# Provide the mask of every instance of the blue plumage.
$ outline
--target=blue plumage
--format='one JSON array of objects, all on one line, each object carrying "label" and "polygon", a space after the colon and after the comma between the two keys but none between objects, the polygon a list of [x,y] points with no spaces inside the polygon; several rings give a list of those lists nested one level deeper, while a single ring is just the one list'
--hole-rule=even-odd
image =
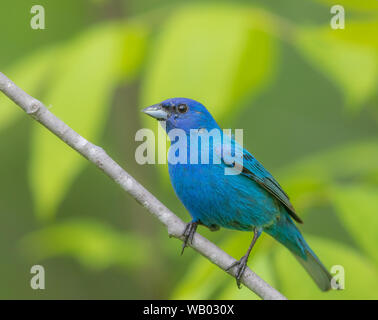
[{"label": "blue plumage", "polygon": [[[196,101],[184,98],[173,98],[156,105],[146,108],[144,112],[159,120],[165,120],[167,133],[174,129],[182,129],[187,137],[186,159],[188,163],[169,163],[169,174],[174,189],[177,195],[192,216],[192,221],[185,232],[186,240],[184,247],[191,239],[198,223],[215,230],[221,227],[244,231],[254,231],[254,237],[251,245],[246,255],[230,267],[238,267],[237,278],[238,286],[248,259],[249,254],[255,242],[263,230],[277,240],[290,250],[322,290],[329,290],[331,276],[310,248],[297,228],[293,220],[301,222],[289,200],[289,198],[275,179],[248,151],[231,139],[232,148],[226,150],[224,146],[225,137],[221,129],[211,115],[203,105]],[[204,142],[200,140],[198,147],[198,153],[204,147],[209,149],[209,163],[201,163],[197,164],[189,163],[190,155],[190,133],[196,130],[218,130],[220,134]],[[235,155],[233,166],[238,166],[241,174],[231,175],[225,175],[225,169],[231,167],[230,160]],[[177,156],[177,151],[171,148],[168,155],[169,161]]]}]

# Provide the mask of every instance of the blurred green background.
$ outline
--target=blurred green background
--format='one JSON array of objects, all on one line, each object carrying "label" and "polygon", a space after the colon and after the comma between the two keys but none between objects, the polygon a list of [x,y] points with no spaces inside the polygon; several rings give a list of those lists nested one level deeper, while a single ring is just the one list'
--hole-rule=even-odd
[{"label": "blurred green background", "polygon": [[[156,1],[124,0],[2,1],[0,5],[0,70],[30,94],[41,100],[59,117],[87,139],[104,147],[113,158],[184,220],[189,222],[189,215],[174,194],[163,165],[137,165],[133,154],[139,143],[134,140],[136,130],[148,126],[157,131],[156,125],[140,113],[141,108],[170,97],[183,96],[202,101],[224,128],[243,128],[245,145],[282,184],[306,224],[300,227],[311,246],[327,267],[342,265],[345,270],[345,291],[321,293],[287,250],[267,236],[263,236],[253,251],[249,266],[263,278],[291,299],[378,299],[378,293],[378,57],[378,4],[376,0],[357,1],[303,0],[217,1],[186,2],[175,0]],[[181,242],[168,238],[165,228],[113,182],[25,114],[4,96],[0,96],[0,298],[62,299],[238,299],[258,299],[247,288],[237,289],[235,280],[190,249],[180,256]],[[252,234],[226,230],[213,233],[201,227],[200,232],[236,258],[244,254]],[[330,29],[330,6],[341,3],[346,10],[345,30]],[[32,290],[30,268],[36,264],[44,265],[46,275],[46,290]],[[31,7],[36,4],[45,6],[46,30],[31,30]]]}]

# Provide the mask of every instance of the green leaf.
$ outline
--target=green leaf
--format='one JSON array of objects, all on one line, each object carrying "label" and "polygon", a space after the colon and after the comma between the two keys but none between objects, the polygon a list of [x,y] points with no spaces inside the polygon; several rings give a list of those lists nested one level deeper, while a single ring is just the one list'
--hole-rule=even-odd
[{"label": "green leaf", "polygon": [[[43,89],[44,85],[51,75],[48,73],[51,69],[56,61],[56,56],[58,49],[57,47],[48,47],[48,48],[40,50],[28,56],[21,61],[14,65],[4,72],[4,74],[14,81],[18,86],[33,96],[37,97]],[[0,130],[4,129],[14,121],[24,114],[14,102],[1,93],[0,98]]]},{"label": "green leaf", "polygon": [[175,289],[172,294],[171,299],[192,299],[197,300],[210,299],[216,292],[220,284],[227,275],[221,270],[216,266],[212,264],[207,260],[202,257],[198,257],[190,266],[181,281]]},{"label": "green leaf", "polygon": [[142,102],[147,105],[155,103],[171,97],[187,97],[201,101],[208,107],[213,115],[218,118],[228,112],[234,111],[240,101],[248,95],[259,89],[266,80],[271,71],[273,55],[272,51],[272,40],[267,33],[256,27],[258,16],[244,7],[219,5],[197,5],[184,7],[173,14],[166,21],[160,36],[151,50],[152,54],[149,67],[143,82],[142,93]]},{"label": "green leaf", "polygon": [[374,299],[378,299],[378,293],[376,289],[378,285],[378,275],[377,268],[365,257],[358,252],[347,246],[329,240],[306,236],[305,238],[323,263],[329,270],[334,265],[339,265],[344,268],[345,276],[345,290],[332,290],[325,293],[320,291],[306,272],[289,251],[282,246],[278,247],[275,253],[274,263],[275,263],[279,286],[279,290],[290,299]]},{"label": "green leaf", "polygon": [[333,187],[330,195],[341,219],[347,229],[354,239],[360,246],[376,263],[378,266],[378,234],[377,230],[378,222],[378,187],[355,185],[339,185]]},{"label": "green leaf", "polygon": [[22,239],[21,244],[21,248],[24,254],[40,261],[46,259],[63,256],[76,258],[84,267],[96,270],[101,270],[113,266],[119,266],[123,268],[132,268],[139,267],[146,263],[151,250],[145,239],[129,233],[118,232],[103,223],[90,219],[76,219],[47,227],[29,234]]},{"label": "green leaf", "polygon": [[378,20],[371,20],[367,19],[366,21],[356,20],[349,22],[345,30],[338,30],[342,32],[326,32],[326,30],[323,30],[331,40],[340,41],[346,43],[351,43],[378,51],[378,40],[376,36],[375,36],[378,30]]},{"label": "green leaf", "polygon": [[378,13],[378,5],[377,1],[367,0],[357,0],[359,1],[351,0],[339,0],[336,2],[333,0],[316,0],[330,7],[337,4],[343,6],[346,12],[354,10],[355,11],[359,11],[373,13]]},{"label": "green leaf", "polygon": [[[374,35],[378,31],[376,22],[362,24],[358,22],[349,22],[344,30],[334,30],[329,27],[319,28],[301,28],[297,30],[296,44],[299,49],[304,55],[315,67],[321,71],[342,90],[347,104],[354,108],[359,107],[370,98],[376,91],[378,76],[378,49]],[[372,34],[370,40],[366,41],[367,38],[366,34]],[[361,37],[365,41],[357,40]]]},{"label": "green leaf", "polygon": [[[51,111],[65,122],[77,132],[97,144],[107,119],[107,115],[111,105],[111,98],[114,90],[121,78],[130,79],[135,73],[141,62],[145,46],[145,31],[132,25],[129,29],[117,24],[100,26],[80,36],[61,50],[56,58],[56,66],[54,70],[54,78],[49,90],[44,98],[46,104],[52,104]],[[52,217],[74,179],[86,163],[85,160],[41,126],[35,125],[33,132],[32,152],[29,170],[32,189],[37,213],[40,218]]]},{"label": "green leaf", "polygon": [[300,211],[310,206],[315,202],[324,201],[328,202],[332,192],[328,188],[339,182],[347,181],[361,184],[372,183],[376,183],[378,172],[378,164],[376,160],[378,157],[378,141],[370,140],[372,141],[360,141],[321,152],[317,154],[313,154],[285,168],[280,175],[282,183],[287,191],[291,196],[295,207]]}]

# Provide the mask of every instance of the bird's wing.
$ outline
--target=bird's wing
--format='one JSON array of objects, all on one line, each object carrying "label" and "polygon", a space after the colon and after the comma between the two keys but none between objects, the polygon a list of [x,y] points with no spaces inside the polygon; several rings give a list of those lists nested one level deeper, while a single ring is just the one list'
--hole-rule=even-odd
[{"label": "bird's wing", "polygon": [[[241,175],[242,174],[253,180],[275,197],[278,200],[288,209],[288,213],[299,223],[304,223],[296,213],[295,210],[290,201],[288,196],[279,184],[274,178],[248,151],[244,149],[236,142],[232,141],[232,148],[223,146],[222,148],[216,148],[216,152],[221,158],[224,163],[229,166],[231,164],[240,166]],[[223,153],[219,153],[223,150]]]}]

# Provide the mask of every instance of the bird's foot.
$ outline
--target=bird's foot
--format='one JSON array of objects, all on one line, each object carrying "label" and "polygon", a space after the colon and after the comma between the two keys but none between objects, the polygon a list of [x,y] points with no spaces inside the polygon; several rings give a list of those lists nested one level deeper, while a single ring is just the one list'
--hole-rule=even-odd
[{"label": "bird's foot", "polygon": [[248,259],[248,255],[244,255],[240,260],[236,261],[229,266],[226,270],[227,272],[232,269],[232,268],[237,267],[237,270],[235,276],[237,285],[240,290],[241,286],[241,279],[243,275],[247,265]]},{"label": "bird's foot", "polygon": [[182,247],[181,256],[184,252],[184,250],[187,246],[192,244],[193,238],[197,228],[198,223],[196,222],[190,222],[188,223],[187,223],[183,234],[184,238],[183,244]]}]

